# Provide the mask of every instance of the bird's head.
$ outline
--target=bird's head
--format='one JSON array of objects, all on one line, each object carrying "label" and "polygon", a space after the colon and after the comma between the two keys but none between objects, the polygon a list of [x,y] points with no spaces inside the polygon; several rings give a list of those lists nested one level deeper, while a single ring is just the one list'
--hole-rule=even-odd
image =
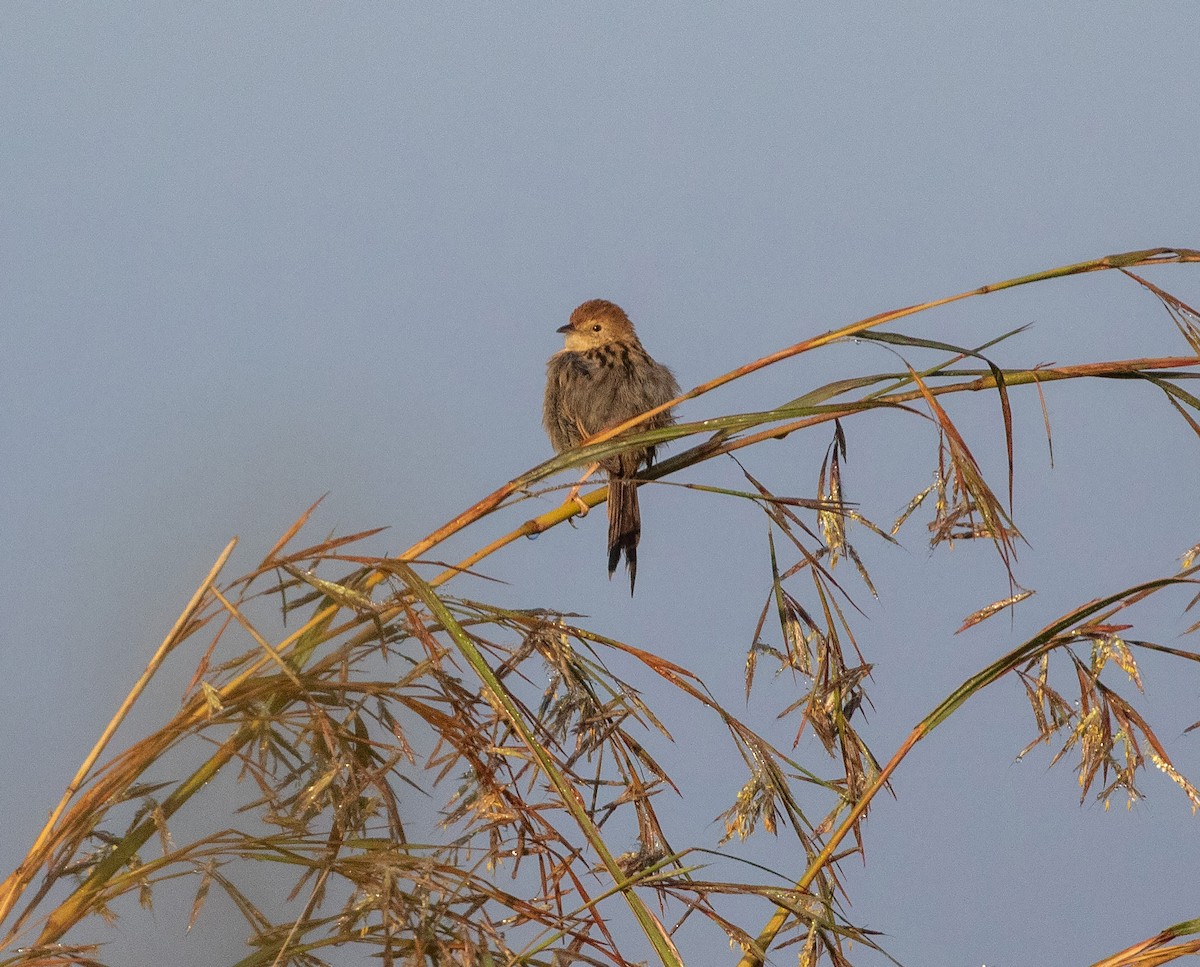
[{"label": "bird's head", "polygon": [[606,300],[595,299],[583,303],[572,312],[569,323],[556,331],[565,335],[565,347],[567,351],[581,352],[615,342],[638,342],[634,327],[625,312],[618,306]]}]

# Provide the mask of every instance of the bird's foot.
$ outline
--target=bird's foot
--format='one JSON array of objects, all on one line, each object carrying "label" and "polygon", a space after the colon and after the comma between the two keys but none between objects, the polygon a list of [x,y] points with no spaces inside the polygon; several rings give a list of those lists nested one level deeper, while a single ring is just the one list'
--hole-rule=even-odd
[{"label": "bird's foot", "polygon": [[572,487],[567,496],[566,501],[574,502],[579,510],[578,516],[582,517],[586,517],[590,509],[586,503],[579,495],[581,489],[592,475],[601,468],[599,463],[593,463],[586,471],[576,484]]}]

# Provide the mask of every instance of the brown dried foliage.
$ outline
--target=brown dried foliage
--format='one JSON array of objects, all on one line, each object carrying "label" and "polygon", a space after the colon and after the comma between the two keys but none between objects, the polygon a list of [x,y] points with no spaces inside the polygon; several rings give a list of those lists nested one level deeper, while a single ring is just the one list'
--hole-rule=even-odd
[{"label": "brown dried foliage", "polygon": [[[1135,654],[1149,649],[1193,663],[1199,655],[1126,636],[1132,624],[1114,618],[1161,590],[1196,585],[1195,547],[1181,571],[1076,607],[981,671],[920,720],[900,748],[882,765],[863,738],[872,668],[851,630],[857,607],[835,569],[847,560],[869,594],[876,592],[854,534],[888,540],[933,497],[928,529],[932,547],[982,539],[994,547],[1009,581],[1006,595],[964,619],[971,628],[1030,598],[1014,577],[1019,531],[1011,518],[1013,455],[1010,392],[1043,382],[1082,378],[1137,379],[1157,387],[1200,434],[1200,400],[1182,387],[1200,361],[1197,313],[1130,271],[1134,267],[1200,260],[1200,252],[1153,249],[1071,266],[881,315],[804,341],[689,391],[687,400],[779,361],[853,335],[925,361],[820,387],[771,411],[723,416],[646,433],[618,427],[510,482],[394,559],[366,555],[368,532],[294,548],[313,510],[304,514],[250,574],[218,587],[217,563],[18,869],[0,887],[4,964],[100,964],[98,948],[62,942],[91,916],[112,919],[126,894],[149,906],[164,883],[187,876],[195,883],[188,926],[202,918],[214,887],[231,900],[250,930],[248,964],[324,964],[347,944],[391,964],[626,964],[630,917],[662,964],[682,964],[679,927],[696,917],[709,920],[748,966],[787,946],[802,965],[849,965],[854,946],[876,948],[872,933],[849,922],[838,863],[865,850],[868,808],[913,747],[982,688],[1012,674],[1026,689],[1039,743],[1059,741],[1055,762],[1075,750],[1082,794],[1135,796],[1147,759],[1167,774],[1196,806],[1200,798],[1119,684],[1142,687]],[[691,671],[646,650],[609,638],[548,607],[507,610],[438,590],[505,544],[556,525],[578,512],[573,502],[538,516],[454,566],[423,558],[450,536],[493,512],[530,498],[540,480],[619,450],[697,436],[701,441],[645,473],[655,481],[721,455],[832,423],[833,434],[810,497],[780,496],[742,466],[750,490],[702,488],[753,502],[768,519],[769,582],[744,667],[747,700],[765,663],[797,686],[779,713],[794,749],[810,730],[825,758],[803,765],[722,706]],[[1127,272],[1162,302],[1193,355],[1056,367],[1002,368],[974,349],[878,331],[876,327],[933,306],[1034,281],[1114,268]],[[886,534],[847,499],[848,422],[878,410],[908,414],[932,429],[933,478]],[[670,770],[666,706],[711,718],[729,738],[722,756],[743,771],[714,841],[668,822],[659,806],[684,791]],[[186,646],[196,651],[196,669],[178,712],[160,728],[102,762],[110,736],[167,655]],[[1004,427],[1008,508],[999,501],[944,400],[957,392],[996,391]],[[715,879],[701,868],[732,869],[737,842],[761,829],[796,840],[801,861],[778,876]],[[224,829],[191,838],[177,836],[181,812],[215,788],[237,800]],[[1104,963],[1164,964],[1196,947],[1181,924]],[[281,888],[269,902],[239,883],[245,860],[275,863]],[[182,757],[194,767],[182,781],[165,765]],[[609,843],[634,838],[636,847],[617,854]],[[583,497],[592,506],[606,497],[600,487]],[[643,696],[656,683],[655,707]]]}]

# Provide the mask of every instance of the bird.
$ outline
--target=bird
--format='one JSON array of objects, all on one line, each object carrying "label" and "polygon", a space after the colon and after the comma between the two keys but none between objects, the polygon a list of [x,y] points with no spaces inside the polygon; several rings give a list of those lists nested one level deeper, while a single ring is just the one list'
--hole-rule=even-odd
[{"label": "bird", "polygon": [[[644,349],[626,312],[617,305],[604,299],[593,299],[580,304],[571,314],[569,323],[556,331],[564,335],[564,348],[549,358],[542,420],[553,449],[560,453],[577,447],[583,440],[669,402],[681,394],[679,386],[670,369],[654,360]],[[623,555],[629,572],[631,596],[634,590],[641,525],[636,476],[640,467],[652,465],[657,447],[646,446],[607,457],[591,467],[570,494],[586,514],[586,505],[576,496],[581,485],[599,468],[608,474],[608,569],[610,580]],[[636,431],[658,429],[675,423],[670,410],[665,410],[637,425]]]}]

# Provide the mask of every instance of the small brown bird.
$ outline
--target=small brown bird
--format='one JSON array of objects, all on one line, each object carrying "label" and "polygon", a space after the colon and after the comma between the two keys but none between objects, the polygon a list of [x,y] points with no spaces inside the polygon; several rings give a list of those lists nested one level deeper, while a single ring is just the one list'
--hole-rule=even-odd
[{"label": "small brown bird", "polygon": [[[565,348],[550,357],[542,420],[553,447],[560,453],[573,448],[585,439],[678,397],[680,389],[671,371],[647,355],[626,313],[616,304],[600,299],[585,302],[572,312],[569,324],[556,330],[565,335]],[[572,492],[573,498],[585,479],[600,468],[609,476],[608,515],[608,568],[610,579],[624,553],[630,576],[631,595],[636,581],[637,551],[641,530],[636,478],[639,467],[652,464],[656,448],[652,446],[612,456],[593,466]],[[670,411],[663,411],[636,427],[636,432],[664,427],[675,422]]]}]

